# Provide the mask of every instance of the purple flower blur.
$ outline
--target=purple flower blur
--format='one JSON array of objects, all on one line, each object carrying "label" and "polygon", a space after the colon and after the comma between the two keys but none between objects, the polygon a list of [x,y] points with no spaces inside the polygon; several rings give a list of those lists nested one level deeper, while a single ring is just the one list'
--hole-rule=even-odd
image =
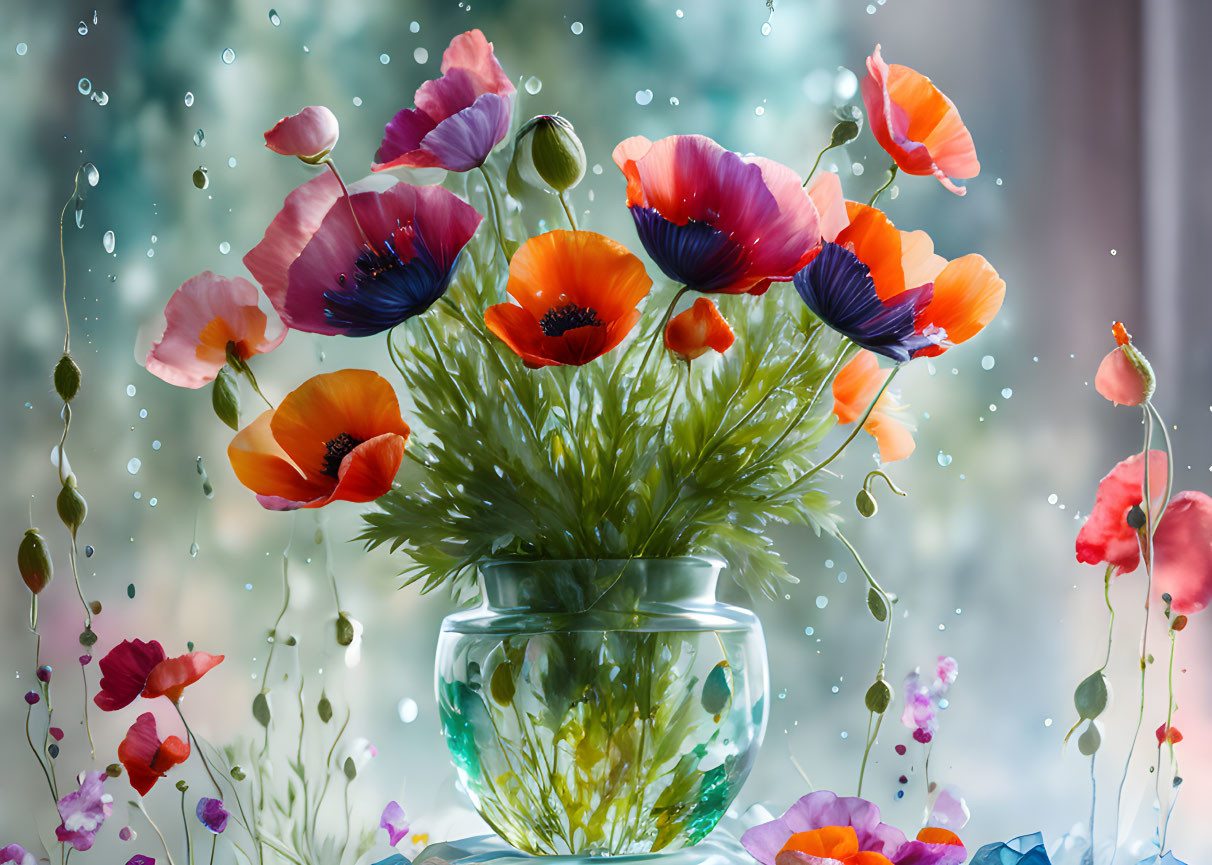
[{"label": "purple flower blur", "polygon": [[37,861],[34,856],[19,845],[15,844],[11,844],[0,849],[0,863],[15,863],[15,865],[37,865]]},{"label": "purple flower blur", "polygon": [[938,729],[937,713],[943,706],[945,696],[958,676],[958,665],[954,658],[939,655],[933,681],[928,684],[917,670],[907,675],[903,685],[905,705],[901,720],[906,727],[913,731],[913,738],[924,745],[931,742]]},{"label": "purple flower blur", "polygon": [[135,854],[125,865],[155,865],[155,859],[151,857],[140,854]]},{"label": "purple flower blur", "polygon": [[25,701],[31,706],[35,705],[40,702],[40,697],[38,693],[32,690],[27,692],[24,696]]},{"label": "purple flower blur", "polygon": [[403,809],[396,801],[390,801],[382,813],[380,827],[387,831],[390,845],[394,847],[407,836],[410,828]]},{"label": "purple flower blur", "polygon": [[96,833],[113,811],[113,797],[104,792],[103,785],[107,776],[104,770],[82,774],[79,789],[61,798],[57,804],[62,823],[56,830],[56,838],[62,843],[70,843],[78,852],[92,848]]},{"label": "purple flower blur", "polygon": [[223,833],[227,826],[230,814],[225,808],[222,801],[217,799],[204,797],[199,800],[196,810],[197,818],[207,830],[217,835]]}]

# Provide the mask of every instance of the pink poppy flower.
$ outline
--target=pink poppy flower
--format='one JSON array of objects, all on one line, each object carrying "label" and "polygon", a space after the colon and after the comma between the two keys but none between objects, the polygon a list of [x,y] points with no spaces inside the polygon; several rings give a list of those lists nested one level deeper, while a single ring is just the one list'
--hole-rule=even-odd
[{"label": "pink poppy flower", "polygon": [[146,642],[137,639],[124,641],[113,648],[99,663],[101,672],[100,689],[93,699],[95,704],[104,711],[116,711],[130,704],[143,693],[152,670],[167,657],[163,647],[156,641]]},{"label": "pink poppy flower", "polygon": [[802,188],[800,178],[790,168],[764,158],[739,156],[702,135],[669,136],[654,143],[639,135],[623,141],[614,150],[613,159],[627,180],[627,202],[644,249],[671,280],[703,293],[762,294],[773,281],[787,281],[808,262],[820,244],[820,223],[815,204]]},{"label": "pink poppy flower", "polygon": [[[1142,502],[1144,471],[1143,456],[1138,453],[1119,463],[1100,481],[1094,505],[1088,519],[1079,532],[1076,542],[1077,561],[1085,563],[1114,565],[1118,573],[1130,573],[1136,570],[1140,560],[1140,549],[1137,531],[1127,524],[1126,517],[1129,510]],[[1150,454],[1150,496],[1158,506],[1165,491],[1166,471],[1166,453],[1160,450],[1152,450]]]},{"label": "pink poppy flower", "polygon": [[103,785],[107,777],[104,771],[83,773],[78,789],[66,795],[58,801],[57,806],[62,822],[56,829],[56,839],[62,843],[70,843],[75,850],[84,851],[92,847],[98,830],[113,812],[113,797],[104,792]]},{"label": "pink poppy flower", "polygon": [[241,277],[229,278],[206,271],[183,283],[171,296],[165,308],[166,328],[147,356],[146,369],[171,385],[198,389],[213,380],[227,361],[228,345],[241,360],[275,349],[286,337],[286,328],[280,327],[274,337],[267,336],[268,315],[258,307],[258,292],[254,285]]},{"label": "pink poppy flower", "polygon": [[296,114],[283,118],[270,130],[264,133],[266,147],[278,154],[297,157],[306,163],[315,164],[323,160],[336,145],[339,135],[339,123],[332,111],[323,106],[308,106]]},{"label": "pink poppy flower", "polygon": [[415,108],[401,110],[388,123],[372,169],[381,171],[397,167],[435,167],[462,172],[481,166],[491,151],[508,133],[514,87],[495,58],[492,45],[480,30],[473,29],[454,38],[444,53],[441,66],[442,78],[423,83],[414,95]]},{"label": "pink poppy flower", "polygon": [[457,257],[483,218],[470,206],[442,187],[420,188],[382,178],[353,184],[347,203],[336,179],[325,173],[291,192],[260,243],[243,259],[286,324],[291,328],[320,334],[362,336],[381,332],[425,311],[447,290]]},{"label": "pink poppy flower", "polygon": [[406,837],[409,831],[410,827],[402,807],[395,801],[390,801],[382,813],[380,827],[387,831],[389,844],[393,847]]},{"label": "pink poppy flower", "polygon": [[1141,352],[1132,344],[1131,339],[1122,322],[1114,322],[1113,332],[1117,345],[1101,362],[1095,377],[1095,387],[1098,393],[1114,404],[1133,406],[1140,405],[1152,396],[1155,386],[1155,378],[1150,364]]},{"label": "pink poppy flower", "polygon": [[947,190],[963,196],[966,190],[952,181],[976,177],[980,168],[973,141],[954,104],[926,77],[909,67],[884,63],[878,44],[866,63],[868,72],[861,85],[863,99],[872,132],[878,142],[892,157],[900,170],[912,175],[935,176]]}]

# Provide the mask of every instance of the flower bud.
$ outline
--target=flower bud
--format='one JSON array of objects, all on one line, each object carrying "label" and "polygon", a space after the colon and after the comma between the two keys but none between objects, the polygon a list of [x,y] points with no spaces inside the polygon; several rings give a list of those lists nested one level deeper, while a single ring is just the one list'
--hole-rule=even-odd
[{"label": "flower bud", "polygon": [[55,367],[53,377],[54,386],[57,393],[64,402],[70,402],[79,392],[82,377],[81,370],[69,353],[65,353]]},{"label": "flower bud", "polygon": [[264,728],[268,728],[271,718],[271,713],[267,693],[263,691],[257,694],[252,703],[252,713],[256,721]]},{"label": "flower bud", "polygon": [[844,120],[835,125],[831,135],[830,148],[838,147],[855,139],[859,136],[861,129],[860,124],[852,119]]},{"label": "flower bud", "polygon": [[38,704],[40,701],[40,695],[35,691],[30,690],[23,696],[28,705],[32,706]]},{"label": "flower bud", "polygon": [[106,766],[105,772],[108,777],[113,778],[120,777],[123,773],[123,766],[119,763],[112,763]]},{"label": "flower bud", "polygon": [[53,576],[53,566],[45,540],[37,528],[31,528],[26,531],[18,550],[18,566],[21,577],[31,592],[35,595],[39,594],[50,582]]},{"label": "flower bud", "polygon": [[874,516],[878,508],[877,504],[873,496],[864,488],[859,491],[856,497],[856,507],[861,516],[868,518]]},{"label": "flower bud", "polygon": [[74,536],[86,518],[88,509],[86,501],[77,488],[76,481],[74,475],[69,475],[62,487],[56,502],[57,510],[60,518],[64,525],[69,528]]},{"label": "flower bud", "polygon": [[224,366],[219,371],[212,385],[212,407],[217,417],[233,430],[239,431],[239,424],[240,402],[238,385],[234,375],[228,366]]},{"label": "flower bud", "polygon": [[79,637],[79,644],[87,648],[90,648],[95,645],[98,639],[96,634],[92,631],[91,627],[86,627]]},{"label": "flower bud", "polygon": [[45,683],[49,683],[52,677],[53,669],[50,665],[42,665],[36,669],[36,676],[39,681]]},{"label": "flower bud", "polygon": [[576,186],[584,177],[587,163],[585,151],[570,122],[559,115],[539,115],[523,125],[516,136],[514,158],[519,174],[527,183],[539,188],[546,186],[561,193]]},{"label": "flower bud", "polygon": [[1147,359],[1131,342],[1131,337],[1121,322],[1115,322],[1112,330],[1118,346],[1103,358],[1096,374],[1095,387],[1098,393],[1115,404],[1133,406],[1142,404],[1153,395],[1156,384],[1154,373]]},{"label": "flower bud", "polygon": [[1101,735],[1096,721],[1090,720],[1084,732],[1079,736],[1078,743],[1078,749],[1081,754],[1085,756],[1091,756],[1097,752],[1101,744]]},{"label": "flower bud", "polygon": [[266,147],[280,155],[295,156],[306,163],[316,165],[321,164],[335,146],[339,137],[339,123],[332,111],[324,106],[309,106],[294,115],[282,118],[273,128],[264,134]]},{"label": "flower bud", "polygon": [[246,779],[246,774],[240,766],[233,766],[230,772],[231,777],[237,781],[242,781]]},{"label": "flower bud", "polygon": [[333,710],[331,702],[323,691],[317,707],[318,714],[322,722],[326,724],[330,722],[333,716]]},{"label": "flower bud", "polygon": [[188,791],[189,787],[188,783],[184,780],[180,780],[176,782],[175,786],[177,790],[184,793],[184,792]]},{"label": "flower bud", "polygon": [[353,642],[355,638],[355,630],[352,621],[346,613],[342,611],[339,614],[336,626],[336,637],[338,644],[344,647],[350,646]]},{"label": "flower bud", "polygon": [[357,766],[352,756],[350,756],[345,759],[343,766],[343,772],[347,780],[351,781],[355,779],[358,771]]}]

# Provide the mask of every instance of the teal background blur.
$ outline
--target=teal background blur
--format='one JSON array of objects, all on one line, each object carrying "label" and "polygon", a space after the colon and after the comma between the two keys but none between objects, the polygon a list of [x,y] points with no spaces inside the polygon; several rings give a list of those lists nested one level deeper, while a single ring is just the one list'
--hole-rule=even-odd
[{"label": "teal background blur", "polygon": [[[1103,402],[1090,385],[1114,319],[1124,319],[1159,371],[1158,406],[1175,426],[1177,489],[1212,488],[1212,353],[1205,332],[1212,308],[1199,267],[1208,225],[1209,174],[1196,149],[1209,131],[1184,59],[1212,20],[1198,0],[1131,3],[968,0],[782,0],[772,15],[761,0],[619,0],[301,3],[270,3],[163,0],[94,4],[6,0],[0,8],[0,291],[4,560],[11,563],[30,513],[51,539],[58,577],[43,597],[43,657],[56,666],[56,719],[67,731],[59,764],[64,779],[89,765],[79,718],[79,607],[70,584],[65,533],[53,513],[57,479],[48,457],[62,427],[48,376],[62,345],[56,217],[84,160],[100,169],[78,230],[67,213],[66,250],[74,348],[86,381],[75,406],[68,453],[92,509],[79,539],[96,553],[80,562],[86,594],[100,600],[98,656],[124,637],[158,638],[175,654],[190,640],[228,660],[189,694],[185,707],[202,736],[221,743],[255,731],[248,705],[258,689],[292,517],[263,511],[233,477],[223,455],[230,433],[211,416],[208,393],[172,389],[140,368],[165,300],[181,282],[203,269],[247,276],[240,262],[291,190],[314,172],[263,148],[261,132],[306,104],[328,104],[342,122],[336,158],[348,180],[366,173],[386,122],[432,76],[451,35],[480,26],[518,87],[520,115],[559,111],[575,122],[594,168],[572,195],[584,224],[639,249],[610,150],[624,136],[697,132],[807,171],[838,109],[856,101],[863,60],[880,41],[886,58],[927,72],[958,105],[976,141],[983,169],[960,200],[929,179],[902,177],[886,207],[900,228],[926,228],[946,257],[981,251],[1008,281],[1006,307],[986,333],[930,364],[918,361],[897,380],[918,426],[916,455],[891,470],[910,498],[882,496],[879,516],[864,524],[848,505],[875,449],[862,435],[835,483],[855,541],[885,585],[900,595],[888,676],[897,688],[906,672],[951,653],[961,669],[930,760],[930,780],[961,787],[973,812],[963,836],[971,847],[1039,829],[1052,839],[1089,817],[1089,763],[1061,741],[1072,720],[1071,688],[1101,662],[1107,632],[1100,571],[1073,561],[1073,539],[1104,471],[1140,446],[1139,414]],[[296,633],[312,700],[321,689],[354,713],[350,731],[379,748],[354,789],[355,820],[374,825],[386,800],[399,798],[418,829],[438,838],[471,832],[438,731],[431,682],[433,643],[450,598],[397,589],[400,562],[341,541],[358,530],[357,507],[337,504],[327,516],[343,606],[365,626],[360,663],[348,665],[333,641],[333,605],[309,513],[296,517],[294,595],[283,629]],[[758,600],[772,659],[773,716],[763,753],[739,804],[765,801],[780,809],[809,788],[789,757],[820,787],[853,794],[865,725],[862,697],[878,659],[881,628],[867,615],[861,578],[841,546],[786,529],[775,536],[802,581],[779,603]],[[10,565],[0,588],[0,839],[36,847],[36,822],[53,824],[22,726],[33,655],[25,589]],[[1207,673],[1212,644],[1201,615],[1179,639],[1176,674],[1184,781],[1169,839],[1184,862],[1208,861],[1212,844],[1200,811],[1212,795],[1212,696]],[[1112,830],[1115,789],[1136,715],[1135,665],[1144,588],[1140,574],[1117,580],[1113,699],[1098,765],[1100,834]],[[893,714],[876,746],[865,789],[893,823],[914,832],[923,815],[922,752]],[[317,370],[385,364],[381,340],[324,340],[299,332],[257,366],[262,386],[276,398]],[[1153,830],[1154,729],[1165,717],[1164,642],[1157,629],[1144,729],[1124,799],[1125,837],[1146,842]],[[883,181],[887,158],[867,135],[828,156],[852,198],[865,199]],[[153,849],[118,780],[118,810],[89,861],[116,862]],[[99,767],[111,761],[133,711],[93,719]],[[162,784],[148,805],[168,834],[180,832],[172,784]],[[214,484],[214,500],[204,500],[194,462],[200,454]],[[117,842],[116,829],[131,822],[142,835],[138,846]],[[199,166],[209,173],[206,191],[190,181]]]}]

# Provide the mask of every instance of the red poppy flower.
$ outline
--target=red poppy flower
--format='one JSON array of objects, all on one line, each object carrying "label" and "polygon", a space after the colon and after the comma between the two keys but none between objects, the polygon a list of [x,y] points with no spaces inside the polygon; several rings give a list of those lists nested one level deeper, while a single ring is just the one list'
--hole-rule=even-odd
[{"label": "red poppy flower", "polygon": [[868,73],[862,81],[862,96],[873,135],[894,160],[900,170],[913,175],[935,175],[945,188],[959,195],[967,191],[952,180],[976,177],[980,168],[972,139],[955,106],[927,77],[908,67],[884,63],[878,44],[866,62]]},{"label": "red poppy flower", "polygon": [[234,437],[227,452],[238,480],[255,493],[263,507],[275,510],[322,507],[333,501],[369,502],[388,492],[399,468],[410,429],[401,417],[398,400],[390,384],[373,371],[351,369],[315,376],[287,395],[276,409],[266,411]]},{"label": "red poppy flower", "polygon": [[491,306],[485,313],[485,325],[531,368],[553,365],[584,365],[618,346],[639,320],[640,314],[635,306],[649,293],[652,283],[639,259],[618,242],[594,232],[557,230],[532,238],[519,248],[510,262],[507,292],[519,305],[504,303]]},{"label": "red poppy flower", "polygon": [[93,698],[96,705],[104,711],[114,711],[129,705],[144,692],[148,679],[152,672],[166,657],[165,651],[157,641],[145,642],[137,639],[124,641],[113,648],[99,663],[102,676],[99,691]]},{"label": "red poppy flower", "polygon": [[1172,745],[1180,743],[1184,739],[1183,735],[1176,726],[1164,724],[1159,726],[1155,732],[1159,747],[1164,744],[1168,743]]},{"label": "red poppy flower", "polygon": [[129,729],[118,749],[119,762],[125,767],[132,787],[142,795],[146,795],[160,778],[164,776],[173,766],[183,763],[189,757],[190,749],[188,743],[175,736],[170,736],[162,742],[158,735],[154,716],[150,713],[142,713]]},{"label": "red poppy flower", "polygon": [[1131,342],[1131,338],[1122,322],[1114,322],[1113,332],[1117,345],[1101,362],[1095,377],[1095,388],[1100,395],[1117,405],[1137,406],[1146,401],[1154,392],[1155,380],[1151,366],[1145,357]]},{"label": "red poppy flower", "polygon": [[667,350],[679,355],[688,363],[712,349],[723,354],[734,342],[735,334],[714,303],[709,298],[698,298],[690,308],[670,319],[665,331],[664,340]]},{"label": "red poppy flower", "polygon": [[[1116,465],[1099,483],[1095,501],[1089,517],[1079,532],[1076,542],[1077,560],[1084,563],[1114,565],[1118,573],[1132,573],[1140,563],[1140,549],[1137,531],[1127,524],[1126,515],[1131,508],[1142,503],[1144,472],[1143,456],[1138,453]],[[1153,450],[1150,454],[1150,495],[1156,505],[1160,505],[1160,498],[1164,495],[1167,465],[1165,451]]]},{"label": "red poppy flower", "polygon": [[[838,373],[833,382],[834,412],[840,425],[855,422],[875,399],[890,373],[880,370],[875,354],[862,350]],[[914,452],[915,446],[911,427],[896,416],[904,408],[891,391],[885,389],[862,428],[876,439],[881,461],[886,463],[904,459]]]},{"label": "red poppy flower", "polygon": [[144,691],[143,696],[150,698],[166,696],[175,703],[179,701],[185,687],[195,682],[224,660],[224,655],[215,656],[204,652],[195,651],[174,658],[163,660],[149,674]]}]

